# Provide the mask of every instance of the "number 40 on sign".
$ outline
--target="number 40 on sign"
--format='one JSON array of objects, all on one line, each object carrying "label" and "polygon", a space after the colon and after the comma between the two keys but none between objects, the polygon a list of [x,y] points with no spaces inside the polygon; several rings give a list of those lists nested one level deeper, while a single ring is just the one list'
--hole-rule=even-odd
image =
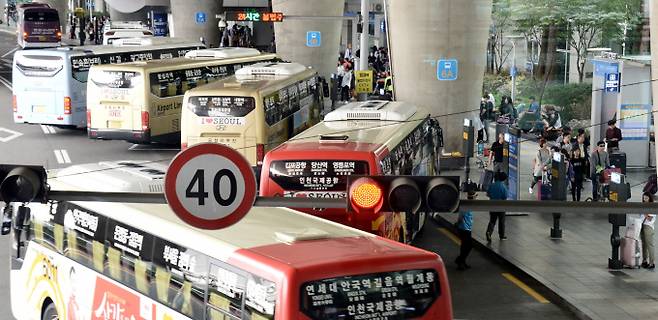
[{"label": "number 40 on sign", "polygon": [[242,219],[251,208],[256,198],[256,181],[251,167],[245,158],[235,150],[223,145],[207,143],[194,146],[178,154],[173,160],[165,177],[165,196],[169,205],[179,218],[195,227],[205,229],[218,229],[227,227]]}]

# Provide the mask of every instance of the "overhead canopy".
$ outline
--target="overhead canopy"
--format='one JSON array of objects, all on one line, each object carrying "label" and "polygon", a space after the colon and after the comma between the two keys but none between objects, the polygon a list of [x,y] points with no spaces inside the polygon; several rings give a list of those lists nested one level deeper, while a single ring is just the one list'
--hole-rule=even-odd
[{"label": "overhead canopy", "polygon": [[120,12],[125,13],[132,13],[137,11],[141,9],[146,6],[169,6],[170,4],[169,0],[106,0],[105,2],[112,8]]}]

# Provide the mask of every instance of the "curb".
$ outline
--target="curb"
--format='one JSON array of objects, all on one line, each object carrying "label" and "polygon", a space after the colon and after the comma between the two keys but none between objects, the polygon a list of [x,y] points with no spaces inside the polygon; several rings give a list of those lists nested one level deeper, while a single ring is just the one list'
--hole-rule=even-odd
[{"label": "curb", "polygon": [[14,35],[16,34],[16,30],[9,30],[4,28],[0,28],[0,32]]},{"label": "curb", "polygon": [[[497,252],[490,247],[486,245],[486,241],[477,236],[473,236],[474,243],[474,247],[483,252],[487,253],[494,258],[520,274],[534,286],[539,286],[545,288],[548,300],[566,309],[570,312],[577,318],[581,320],[598,320],[602,318],[585,306],[576,302],[560,289],[542,276],[518,263],[513,259]],[[432,216],[437,223],[454,233],[456,230],[453,223],[438,214]]]}]

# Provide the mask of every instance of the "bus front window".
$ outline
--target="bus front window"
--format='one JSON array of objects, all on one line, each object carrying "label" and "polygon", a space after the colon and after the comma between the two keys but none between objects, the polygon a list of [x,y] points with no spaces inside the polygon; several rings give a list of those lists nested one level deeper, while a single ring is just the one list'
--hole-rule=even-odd
[{"label": "bus front window", "polygon": [[218,97],[194,96],[188,100],[188,107],[195,115],[202,117],[243,117],[245,116],[255,109],[255,102],[254,98],[248,97]]}]

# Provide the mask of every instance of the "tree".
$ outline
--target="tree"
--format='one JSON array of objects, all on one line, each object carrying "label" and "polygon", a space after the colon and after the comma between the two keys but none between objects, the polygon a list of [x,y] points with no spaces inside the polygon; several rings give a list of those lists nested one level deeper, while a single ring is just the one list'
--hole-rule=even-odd
[{"label": "tree", "polygon": [[493,3],[492,20],[492,24],[490,37],[493,60],[493,73],[498,75],[501,71],[510,54],[511,50],[505,50],[506,40],[504,36],[510,31],[513,24],[511,16],[511,0],[494,0]]}]

